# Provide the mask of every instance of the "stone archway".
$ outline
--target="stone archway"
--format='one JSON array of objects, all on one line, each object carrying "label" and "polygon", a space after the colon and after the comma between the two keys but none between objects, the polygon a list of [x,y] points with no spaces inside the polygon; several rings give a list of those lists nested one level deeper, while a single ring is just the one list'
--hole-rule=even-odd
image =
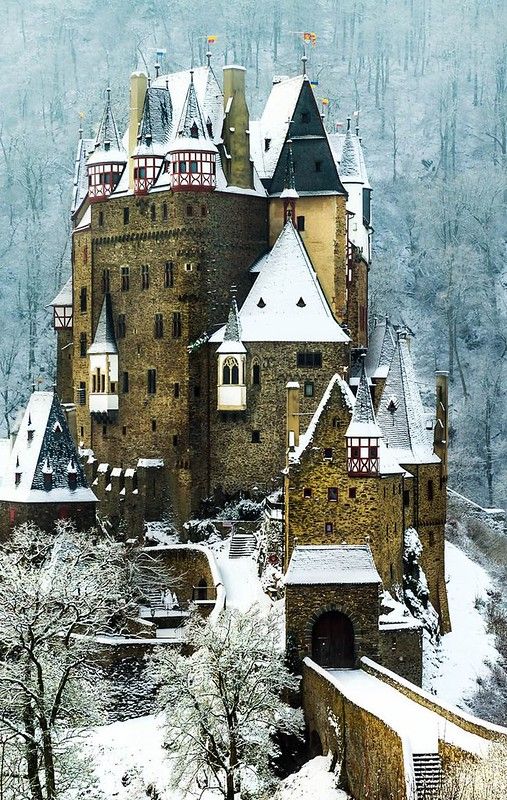
[{"label": "stone archway", "polygon": [[327,611],[317,618],[313,626],[312,635],[312,659],[321,666],[328,668],[353,668],[355,663],[355,641],[353,624],[350,618],[344,613],[337,611]]}]

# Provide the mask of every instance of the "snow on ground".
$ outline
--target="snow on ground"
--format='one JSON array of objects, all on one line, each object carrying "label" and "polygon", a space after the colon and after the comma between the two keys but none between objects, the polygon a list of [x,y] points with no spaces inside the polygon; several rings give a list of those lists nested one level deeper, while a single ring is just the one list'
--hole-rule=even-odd
[{"label": "snow on ground", "polygon": [[258,566],[252,555],[240,558],[229,559],[230,538],[212,547],[225,586],[226,594],[226,608],[231,609],[236,609],[240,611],[246,611],[256,604],[267,611],[271,606],[271,602],[268,597],[263,591],[261,581],[258,575]]},{"label": "snow on ground", "polygon": [[477,679],[486,676],[490,670],[488,665],[498,661],[499,655],[494,645],[494,636],[487,633],[485,621],[476,605],[476,600],[487,600],[487,592],[491,587],[491,581],[484,568],[474,562],[460,549],[446,541],[446,570],[449,580],[447,585],[452,629],[451,633],[445,635],[436,651],[432,653],[430,648],[425,664],[425,688],[434,691],[441,699],[462,707],[466,707],[466,702],[474,693],[477,688]]},{"label": "snow on ground", "polygon": [[177,533],[171,523],[167,520],[157,520],[155,521],[145,521],[145,537],[149,540],[154,540],[161,544],[180,544],[181,542]]},{"label": "snow on ground", "polygon": [[344,792],[336,788],[336,774],[329,772],[330,762],[330,757],[319,756],[306,763],[299,772],[293,774],[282,781],[272,800],[346,800],[349,796]]}]

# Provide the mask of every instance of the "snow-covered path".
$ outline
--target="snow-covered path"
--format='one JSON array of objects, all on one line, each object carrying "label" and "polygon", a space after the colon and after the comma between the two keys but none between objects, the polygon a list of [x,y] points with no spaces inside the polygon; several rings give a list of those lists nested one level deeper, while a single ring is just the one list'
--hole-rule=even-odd
[{"label": "snow-covered path", "polygon": [[327,670],[332,681],[344,695],[357,705],[370,712],[386,723],[394,730],[409,740],[413,753],[438,753],[438,742],[439,738],[456,745],[467,751],[480,754],[487,750],[487,743],[481,738],[462,729],[441,717],[435,712],[425,708],[375,677],[361,670]]},{"label": "snow-covered path", "polygon": [[226,591],[226,608],[231,609],[236,609],[240,611],[246,611],[256,604],[263,608],[267,609],[271,607],[271,603],[267,595],[263,592],[258,573],[256,561],[250,556],[229,559],[229,539],[218,548],[214,549],[215,556]]}]

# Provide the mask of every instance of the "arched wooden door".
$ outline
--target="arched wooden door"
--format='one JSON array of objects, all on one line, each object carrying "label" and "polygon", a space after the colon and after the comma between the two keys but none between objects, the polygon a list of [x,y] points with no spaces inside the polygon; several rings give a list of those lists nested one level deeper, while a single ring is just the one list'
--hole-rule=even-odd
[{"label": "arched wooden door", "polygon": [[315,623],[312,635],[312,659],[321,666],[329,668],[354,668],[354,632],[352,623],[349,617],[339,611],[331,611],[323,614]]}]

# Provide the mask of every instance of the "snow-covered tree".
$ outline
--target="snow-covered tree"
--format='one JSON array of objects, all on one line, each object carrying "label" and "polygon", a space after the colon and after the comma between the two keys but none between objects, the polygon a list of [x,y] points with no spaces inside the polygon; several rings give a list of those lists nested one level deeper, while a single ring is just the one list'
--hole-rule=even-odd
[{"label": "snow-covered tree", "polygon": [[420,559],[423,549],[418,533],[414,528],[407,528],[404,534],[404,549],[403,553],[404,575],[404,595],[405,601],[412,614],[417,618],[421,620],[425,628],[431,636],[438,637],[439,631],[439,623],[437,613],[429,599],[429,589],[425,573],[420,564]]},{"label": "snow-covered tree", "polygon": [[2,797],[9,799],[52,800],[79,778],[83,783],[83,765],[77,763],[73,747],[81,729],[96,721],[104,704],[105,686],[95,668],[94,635],[120,629],[127,615],[135,609],[131,587],[132,568],[123,547],[93,533],[77,533],[71,523],[59,522],[54,534],[40,531],[34,524],[25,524],[14,531],[11,539],[0,547],[0,746],[2,750],[1,773]]},{"label": "snow-covered tree", "polygon": [[298,680],[287,670],[280,646],[280,627],[274,613],[264,616],[255,608],[244,614],[234,611],[223,612],[215,624],[207,623],[196,615],[188,626],[187,639],[192,648],[191,656],[166,650],[155,658],[153,667],[161,684],[159,705],[164,714],[167,747],[174,762],[173,777],[174,785],[199,794],[204,788],[216,789],[228,800],[241,797],[241,787],[246,784],[259,790],[271,782],[270,760],[276,753],[273,735],[276,731],[298,734],[302,726],[301,712],[291,708],[281,699],[284,692],[297,689]]}]

